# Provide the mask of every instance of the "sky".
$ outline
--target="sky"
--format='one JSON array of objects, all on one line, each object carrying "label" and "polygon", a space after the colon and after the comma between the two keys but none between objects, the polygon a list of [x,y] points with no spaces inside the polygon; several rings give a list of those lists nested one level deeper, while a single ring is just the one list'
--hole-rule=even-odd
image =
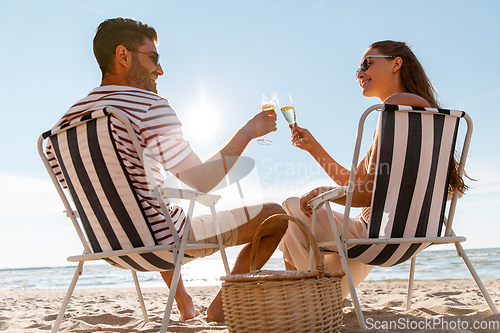
[{"label": "sky", "polygon": [[[92,40],[97,26],[107,18],[127,17],[139,20],[156,28],[159,36],[159,51],[164,74],[158,81],[158,93],[168,99],[183,124],[184,135],[201,158],[206,159],[222,147],[245,122],[259,112],[262,93],[268,91],[292,95],[299,125],[309,129],[330,154],[342,165],[350,167],[357,123],[362,112],[371,105],[381,103],[377,99],[363,97],[354,75],[365,49],[374,41],[390,39],[407,42],[411,46],[436,86],[443,107],[467,111],[474,121],[474,131],[466,169],[475,182],[469,181],[470,191],[458,203],[454,227],[456,233],[466,235],[465,248],[498,247],[500,191],[500,133],[496,124],[496,104],[500,96],[498,56],[500,52],[500,1],[367,1],[275,0],[150,1],[0,0],[0,79],[2,162],[0,166],[0,268],[55,266],[67,265],[66,257],[81,253],[82,247],[37,152],[37,141],[40,134],[53,126],[68,108],[100,84],[101,75],[92,52]],[[217,208],[225,209],[245,204],[267,201],[280,203],[288,197],[302,195],[313,187],[334,184],[307,153],[291,145],[288,124],[278,115],[278,130],[268,135],[273,144],[266,147],[252,141],[243,155],[255,160],[255,169],[239,183],[245,196],[241,199],[234,184],[217,192],[223,196]],[[368,148],[376,121],[375,115],[368,120],[366,137],[361,150]]]}]

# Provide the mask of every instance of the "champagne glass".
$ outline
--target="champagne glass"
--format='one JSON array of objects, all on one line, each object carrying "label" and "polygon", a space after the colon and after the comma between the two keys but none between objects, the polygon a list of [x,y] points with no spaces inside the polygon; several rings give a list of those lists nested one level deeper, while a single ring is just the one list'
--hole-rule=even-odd
[{"label": "champagne glass", "polygon": [[[281,112],[288,123],[293,126],[296,122],[296,115],[292,100],[291,95],[287,94],[287,95],[280,96],[278,100],[278,105],[281,111]],[[292,145],[296,147],[308,140],[305,138],[300,138],[293,142],[292,141]]]},{"label": "champagne glass", "polygon": [[[275,109],[276,104],[277,94],[276,92],[267,92],[263,94],[262,99],[262,111],[270,111],[270,110],[274,111]],[[263,136],[263,137],[257,140],[257,142],[263,145],[271,145],[272,141],[268,140],[266,135]]]}]

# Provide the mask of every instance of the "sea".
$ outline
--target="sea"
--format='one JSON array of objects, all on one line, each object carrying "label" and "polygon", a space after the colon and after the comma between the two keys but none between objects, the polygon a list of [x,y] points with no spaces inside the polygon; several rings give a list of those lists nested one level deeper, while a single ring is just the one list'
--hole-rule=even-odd
[{"label": "sea", "polygon": [[[76,264],[60,267],[47,267],[4,269],[0,269],[0,290],[45,289],[67,289],[74,274]],[[462,258],[458,257],[457,252],[453,250],[424,251],[419,254],[416,261],[415,280],[468,279],[472,278]],[[123,288],[134,287],[132,276],[130,272],[104,263],[85,263],[83,273],[78,280],[77,288]],[[190,262],[182,267],[182,275],[184,283],[187,287],[214,286],[221,286],[220,277],[225,275],[224,269],[220,259],[209,257]],[[466,253],[473,264],[481,279],[500,279],[500,248],[487,248],[485,249],[467,249]],[[375,267],[368,276],[367,280],[376,281],[407,280],[411,261],[407,262],[393,267]],[[166,287],[158,272],[137,272],[141,287]],[[285,270],[282,258],[273,256],[263,269],[276,270]],[[230,265],[234,264],[235,259],[229,259]]]}]

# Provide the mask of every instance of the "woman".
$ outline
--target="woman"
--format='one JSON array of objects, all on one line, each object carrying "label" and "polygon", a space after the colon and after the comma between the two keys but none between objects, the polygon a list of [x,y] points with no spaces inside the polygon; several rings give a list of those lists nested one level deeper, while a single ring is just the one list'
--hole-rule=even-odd
[{"label": "woman", "polygon": [[[356,76],[364,97],[378,97],[382,103],[391,104],[438,108],[437,95],[430,80],[415,55],[404,42],[382,41],[371,44],[364,54]],[[370,207],[370,202],[374,177],[377,151],[377,133],[375,133],[372,143],[367,153],[358,166],[352,202],[352,207],[363,207],[361,213],[349,221],[347,238],[366,238]],[[341,186],[348,186],[350,172],[334,160],[308,130],[295,125],[292,129],[292,143],[299,138],[308,139],[298,147],[308,152],[319,163],[334,182]],[[297,226],[291,223],[280,245],[287,270],[307,270],[309,254],[309,245],[306,238]],[[305,194],[300,198],[289,198],[282,204],[288,213],[300,219],[309,226],[311,225],[312,208],[306,202],[333,187],[319,187]],[[316,226],[316,240],[320,242],[334,239],[324,206],[318,212],[318,218]],[[349,266],[355,286],[359,285],[374,267],[348,259]],[[458,175],[457,163],[455,161],[450,181],[449,192],[463,193],[467,188],[463,181]],[[343,270],[337,254],[325,256],[325,269],[330,270]],[[342,227],[343,214],[333,211],[339,233]],[[348,294],[347,283],[344,277],[342,284],[343,298]],[[338,204],[345,204],[346,196],[333,201]]]}]

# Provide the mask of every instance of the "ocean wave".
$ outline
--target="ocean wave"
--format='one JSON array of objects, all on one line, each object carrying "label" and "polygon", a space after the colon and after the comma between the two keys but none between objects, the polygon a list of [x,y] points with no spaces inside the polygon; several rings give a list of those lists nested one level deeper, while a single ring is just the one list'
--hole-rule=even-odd
[{"label": "ocean wave", "polygon": [[[0,269],[0,290],[39,289],[67,289],[73,277],[76,266],[65,266],[63,267],[39,267],[4,269]],[[415,280],[439,280],[452,278],[457,279],[472,278],[462,259],[456,255],[456,251],[448,250],[432,251],[426,250],[417,255]],[[77,284],[77,288],[119,288],[134,287],[132,275],[129,271],[117,268],[107,264],[92,264],[84,265],[84,270]],[[220,277],[225,275],[221,260],[208,258],[193,261],[183,266],[182,273],[184,284],[189,287],[200,286],[216,286],[221,284]],[[491,249],[470,249],[466,251],[475,268],[482,279],[497,279],[500,275],[500,247]],[[375,267],[366,279],[373,281],[404,280],[408,279],[410,265],[408,261],[399,265],[391,267]],[[142,287],[167,287],[158,272],[136,272]],[[281,258],[272,257],[263,269],[272,270],[285,270],[284,264]],[[230,259],[230,267],[234,264],[234,259]]]}]

